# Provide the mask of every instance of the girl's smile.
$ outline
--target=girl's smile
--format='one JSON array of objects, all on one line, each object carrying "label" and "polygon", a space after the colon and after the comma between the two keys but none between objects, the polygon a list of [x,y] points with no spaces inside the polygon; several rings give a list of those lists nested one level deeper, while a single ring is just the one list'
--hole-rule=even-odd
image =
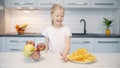
[{"label": "girl's smile", "polygon": [[57,26],[61,26],[64,18],[64,14],[63,10],[58,9],[58,10],[55,11],[52,15],[52,19],[54,24],[52,25]]}]

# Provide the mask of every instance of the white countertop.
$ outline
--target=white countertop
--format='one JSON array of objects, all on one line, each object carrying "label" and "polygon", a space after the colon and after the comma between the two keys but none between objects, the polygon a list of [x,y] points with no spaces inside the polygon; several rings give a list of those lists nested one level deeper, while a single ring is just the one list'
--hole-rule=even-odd
[{"label": "white countertop", "polygon": [[120,53],[100,53],[92,54],[96,56],[97,60],[96,62],[87,64],[74,63],[69,61],[65,63],[65,61],[64,63],[62,59],[61,61],[61,56],[59,54],[53,53],[41,53],[41,55],[40,60],[36,62],[34,61],[32,61],[27,58],[25,58],[21,52],[14,53],[12,52],[13,53],[7,52],[9,53],[0,53],[0,68],[120,68]]}]

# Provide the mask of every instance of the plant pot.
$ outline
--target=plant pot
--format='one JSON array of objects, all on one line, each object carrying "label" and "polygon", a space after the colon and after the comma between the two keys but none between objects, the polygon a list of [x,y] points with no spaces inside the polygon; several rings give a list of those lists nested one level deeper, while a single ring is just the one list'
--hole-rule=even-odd
[{"label": "plant pot", "polygon": [[109,36],[110,36],[111,31],[109,30],[111,29],[107,29],[106,31],[106,35]]}]

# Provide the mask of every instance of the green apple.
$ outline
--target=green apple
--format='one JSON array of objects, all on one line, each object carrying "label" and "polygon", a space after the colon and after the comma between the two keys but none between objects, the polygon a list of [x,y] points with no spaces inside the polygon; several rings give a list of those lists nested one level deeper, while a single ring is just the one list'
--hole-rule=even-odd
[{"label": "green apple", "polygon": [[24,46],[23,55],[26,57],[28,57],[34,52],[35,48],[32,44],[27,44]]}]

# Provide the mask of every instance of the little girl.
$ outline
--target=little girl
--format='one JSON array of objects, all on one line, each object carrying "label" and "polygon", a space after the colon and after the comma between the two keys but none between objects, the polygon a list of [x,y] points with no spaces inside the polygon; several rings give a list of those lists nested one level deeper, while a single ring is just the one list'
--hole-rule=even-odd
[{"label": "little girl", "polygon": [[42,33],[42,35],[46,36],[45,37],[45,41],[47,48],[46,46],[46,50],[50,50],[48,51],[53,52],[60,53],[60,54],[65,62],[66,60],[67,62],[67,56],[69,52],[70,48],[70,38],[72,35],[70,31],[69,27],[63,25],[64,13],[64,8],[58,4],[54,4],[52,8],[51,9],[51,15],[52,21],[52,25],[45,29]]}]

